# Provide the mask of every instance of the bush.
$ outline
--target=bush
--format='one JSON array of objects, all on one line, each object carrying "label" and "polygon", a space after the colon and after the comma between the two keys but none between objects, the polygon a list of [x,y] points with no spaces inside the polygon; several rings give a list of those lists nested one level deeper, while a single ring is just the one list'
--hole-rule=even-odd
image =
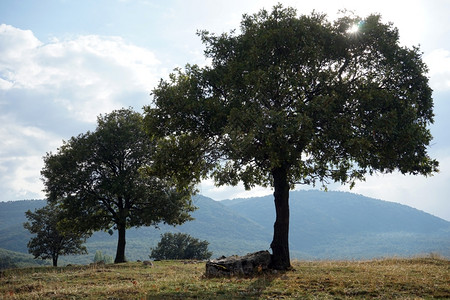
[{"label": "bush", "polygon": [[213,253],[208,251],[209,242],[205,241],[201,241],[187,234],[179,233],[171,234],[173,233],[166,233],[161,236],[161,240],[158,244],[156,248],[151,248],[151,255],[148,257],[159,260],[176,259],[209,259]]},{"label": "bush", "polygon": [[103,255],[102,252],[103,251],[97,250],[94,257],[94,263],[97,263],[102,262],[106,264],[111,264],[113,263],[113,259],[112,256],[107,255]]}]

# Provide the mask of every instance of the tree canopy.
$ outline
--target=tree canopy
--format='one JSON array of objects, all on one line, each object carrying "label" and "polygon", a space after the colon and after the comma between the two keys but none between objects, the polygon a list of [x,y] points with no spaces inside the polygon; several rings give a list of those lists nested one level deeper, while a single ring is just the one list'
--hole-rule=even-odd
[{"label": "tree canopy", "polygon": [[163,170],[159,171],[158,176],[152,176],[153,156],[155,152],[154,142],[150,140],[143,127],[143,117],[130,109],[122,109],[98,117],[98,124],[96,130],[73,137],[62,145],[55,154],[49,152],[44,159],[45,165],[42,171],[47,197],[51,203],[60,203],[69,216],[70,225],[88,231],[118,229],[118,245],[115,259],[116,263],[125,261],[125,234],[127,228],[156,225],[162,222],[172,225],[178,225],[191,219],[189,213],[195,209],[190,198],[194,190],[192,184],[184,184],[169,176],[163,176]]},{"label": "tree canopy", "polygon": [[[271,12],[263,10],[256,14],[243,16],[240,30],[216,35],[204,31],[198,32],[206,47],[205,54],[211,63],[207,66],[187,65],[186,70],[178,70],[167,80],[162,80],[153,92],[154,103],[146,108],[147,126],[151,131],[174,142],[163,145],[168,150],[176,144],[176,151],[181,152],[196,148],[197,154],[190,161],[197,167],[191,169],[199,176],[212,176],[218,185],[243,183],[247,190],[257,185],[273,187],[277,217],[274,226],[274,236],[271,246],[273,253],[272,261],[274,269],[290,268],[288,241],[289,217],[289,189],[296,184],[309,184],[337,182],[352,184],[375,172],[389,173],[397,170],[404,174],[417,174],[430,175],[437,170],[438,163],[426,153],[432,137],[427,127],[433,120],[432,91],[428,84],[427,68],[417,47],[408,48],[400,45],[398,30],[391,24],[382,24],[380,15],[371,15],[365,18],[347,14],[331,23],[323,14],[297,15],[296,10],[276,5]],[[190,145],[184,150],[179,149],[184,145]]]},{"label": "tree canopy", "polygon": [[29,210],[25,213],[29,221],[29,222],[24,223],[24,227],[37,236],[30,239],[27,245],[30,253],[34,255],[35,258],[52,259],[53,266],[57,266],[59,255],[80,254],[87,253],[86,248],[83,244],[88,236],[89,235],[76,229],[70,230],[61,230],[59,227],[60,222],[64,221],[65,217],[60,207],[56,205],[48,204],[42,208],[36,209],[34,213]]}]

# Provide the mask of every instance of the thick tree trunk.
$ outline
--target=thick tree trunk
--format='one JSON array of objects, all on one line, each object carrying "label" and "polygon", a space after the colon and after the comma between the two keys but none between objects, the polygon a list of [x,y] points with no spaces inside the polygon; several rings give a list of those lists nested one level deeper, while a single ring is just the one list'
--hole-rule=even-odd
[{"label": "thick tree trunk", "polygon": [[54,254],[53,253],[52,258],[53,267],[57,267],[58,258],[58,254]]},{"label": "thick tree trunk", "polygon": [[271,247],[273,255],[272,254],[271,268],[279,270],[286,270],[291,267],[289,249],[289,185],[287,175],[287,168],[280,167],[273,170],[272,173],[274,181],[274,198],[276,213],[276,220],[274,226],[274,231],[273,240],[270,247]]},{"label": "thick tree trunk", "polygon": [[117,246],[116,255],[114,263],[121,263],[126,262],[125,255],[126,235],[126,226],[123,224],[118,224],[118,242]]}]

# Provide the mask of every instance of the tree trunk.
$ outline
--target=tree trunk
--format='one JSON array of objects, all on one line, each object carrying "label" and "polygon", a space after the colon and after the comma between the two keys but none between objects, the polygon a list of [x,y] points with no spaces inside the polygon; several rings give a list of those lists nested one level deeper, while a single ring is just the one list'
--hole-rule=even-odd
[{"label": "tree trunk", "polygon": [[125,257],[126,236],[126,226],[123,224],[119,224],[117,225],[118,233],[118,242],[117,246],[116,255],[114,263],[121,263],[126,262]]},{"label": "tree trunk", "polygon": [[270,246],[273,252],[271,266],[272,269],[282,270],[286,270],[291,267],[289,249],[289,185],[287,179],[287,168],[281,167],[273,169],[272,174],[274,181],[274,198],[276,213],[276,220],[274,224],[274,231],[273,240]]},{"label": "tree trunk", "polygon": [[58,258],[58,254],[54,254],[53,253],[52,258],[53,267],[57,267]]}]

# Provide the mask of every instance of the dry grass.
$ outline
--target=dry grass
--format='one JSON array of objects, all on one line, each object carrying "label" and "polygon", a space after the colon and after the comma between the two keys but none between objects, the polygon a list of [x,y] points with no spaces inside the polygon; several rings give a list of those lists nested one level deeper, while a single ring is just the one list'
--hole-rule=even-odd
[{"label": "dry grass", "polygon": [[294,271],[262,274],[252,278],[239,277],[211,278],[204,278],[205,263],[185,264],[181,262],[162,261],[154,263],[154,267],[148,267],[140,263],[130,263],[117,265],[89,266],[77,266],[61,268],[48,267],[8,270],[0,274],[0,299],[156,299],[312,299],[365,299],[369,298],[390,299],[429,299],[433,298],[450,299],[450,261],[441,258],[431,257],[410,259],[389,259],[365,261],[316,261],[312,262],[300,261],[293,262]]}]

